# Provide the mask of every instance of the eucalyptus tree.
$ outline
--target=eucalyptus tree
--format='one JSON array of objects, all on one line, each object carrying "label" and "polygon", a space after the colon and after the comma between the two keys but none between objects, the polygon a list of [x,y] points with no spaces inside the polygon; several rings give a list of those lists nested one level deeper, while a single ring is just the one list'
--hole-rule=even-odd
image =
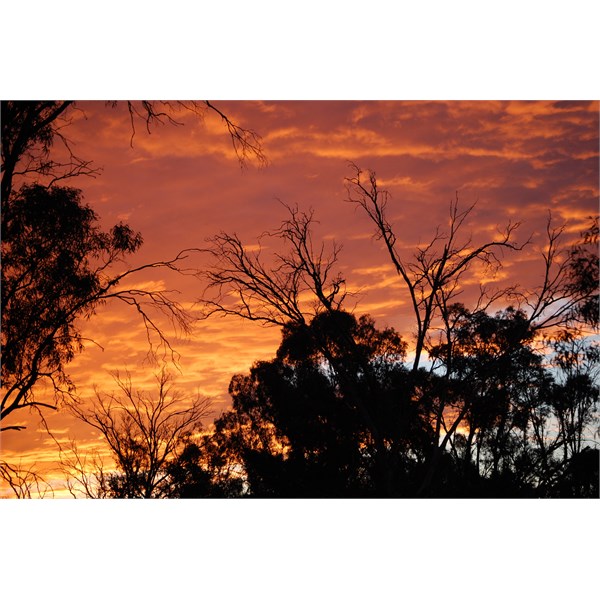
[{"label": "eucalyptus tree", "polygon": [[[189,332],[191,318],[169,292],[138,287],[129,283],[135,275],[143,271],[163,269],[187,273],[182,264],[190,253],[184,249],[172,258],[131,267],[124,261],[141,248],[143,238],[124,223],[118,223],[105,232],[101,230],[97,213],[85,202],[81,191],[61,184],[82,176],[97,176],[100,171],[91,161],[75,155],[68,133],[73,111],[83,110],[81,103],[70,101],[1,101],[2,205],[2,395],[0,414],[3,429],[22,429],[20,425],[5,425],[7,416],[22,408],[57,408],[60,397],[75,391],[65,367],[83,347],[81,323],[92,316],[100,305],[110,300],[118,300],[132,307],[140,317],[147,332],[151,352],[160,348],[175,355],[158,315],[166,315],[177,331]],[[239,126],[211,102],[167,102],[126,101],[132,140],[140,121],[147,130],[164,123],[178,126],[177,112],[186,111],[201,119],[209,111],[219,115],[242,165],[252,158],[265,162],[260,136],[253,131]],[[35,397],[36,384],[43,380],[50,384],[50,396],[43,400]],[[62,145],[66,152],[55,153],[57,145]],[[109,111],[117,103],[109,102],[105,105]]]}]

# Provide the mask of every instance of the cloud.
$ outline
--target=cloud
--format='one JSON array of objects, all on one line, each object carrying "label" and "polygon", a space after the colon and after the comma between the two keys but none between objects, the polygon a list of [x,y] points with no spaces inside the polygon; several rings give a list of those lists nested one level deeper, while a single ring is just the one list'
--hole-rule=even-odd
[{"label": "cloud", "polygon": [[[361,168],[376,171],[380,186],[390,192],[387,210],[397,236],[397,250],[408,261],[419,244],[430,242],[437,228],[447,227],[450,203],[458,196],[462,208],[476,204],[462,232],[476,243],[492,238],[510,221],[522,223],[515,236],[520,244],[533,235],[533,241],[521,252],[504,252],[503,268],[494,279],[477,267],[464,276],[461,300],[468,304],[476,299],[481,281],[502,285],[517,283],[529,288],[540,281],[539,247],[543,240],[549,209],[558,223],[566,223],[565,244],[573,243],[587,224],[587,216],[598,213],[598,102],[273,102],[218,102],[218,107],[240,124],[258,131],[271,164],[266,168],[241,170],[226,130],[217,115],[208,114],[203,120],[184,113],[178,116],[183,126],[156,126],[149,135],[138,124],[131,148],[131,132],[126,105],[111,109],[98,102],[79,102],[86,115],[73,112],[74,122],[68,130],[79,155],[104,168],[101,177],[77,181],[86,199],[98,213],[105,229],[123,218],[144,236],[144,246],[128,261],[132,266],[174,257],[181,248],[205,247],[207,239],[222,231],[237,232],[250,248],[264,231],[277,227],[287,215],[279,201],[315,211],[315,240],[334,239],[343,245],[338,264],[351,290],[360,290],[356,311],[373,313],[378,324],[394,326],[410,340],[415,327],[410,305],[381,241],[373,238],[373,226],[365,214],[348,202],[344,179],[351,175],[347,160],[356,161]],[[229,404],[227,389],[232,374],[247,371],[255,360],[272,358],[281,338],[278,330],[232,319],[213,319],[198,323],[191,338],[178,337],[166,321],[162,321],[181,357],[178,385],[191,393],[213,397],[217,413]],[[90,342],[69,367],[83,399],[93,396],[94,388],[113,389],[111,371],[129,368],[136,384],[150,390],[158,364],[147,361],[148,339],[138,316],[122,303],[110,302],[81,326],[83,336],[96,341],[102,348]],[[48,464],[57,457],[34,426],[25,432],[6,432],[2,439],[3,456]],[[202,281],[166,271],[141,277],[137,284],[150,288],[179,290],[176,299],[191,308],[202,292]],[[49,415],[48,422],[64,438],[70,434],[83,444],[94,444],[93,435],[63,413]],[[191,265],[202,269],[207,259],[199,252],[190,257]],[[25,414],[18,419],[35,423],[35,415]]]}]

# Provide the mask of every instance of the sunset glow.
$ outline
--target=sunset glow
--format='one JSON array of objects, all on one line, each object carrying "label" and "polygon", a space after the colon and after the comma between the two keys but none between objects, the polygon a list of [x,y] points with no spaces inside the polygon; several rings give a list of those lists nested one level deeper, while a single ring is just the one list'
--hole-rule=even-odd
[{"label": "sunset glow", "polygon": [[[599,102],[444,102],[264,101],[214,102],[233,122],[259,133],[268,163],[263,166],[251,161],[242,169],[220,117],[208,111],[203,119],[184,111],[173,116],[180,125],[154,124],[149,133],[137,122],[134,136],[124,102],[111,109],[102,102],[84,101],[68,114],[73,123],[64,129],[75,153],[103,171],[95,178],[81,177],[68,183],[82,190],[85,201],[99,214],[104,230],[122,220],[144,237],[142,248],[128,259],[129,267],[170,259],[184,249],[192,249],[185,266],[201,271],[211,262],[205,252],[209,239],[222,232],[237,234],[247,250],[256,249],[259,238],[264,258],[282,250],[272,237],[259,237],[266,231],[276,229],[287,215],[284,205],[315,213],[314,243],[331,250],[333,242],[342,246],[336,268],[343,274],[349,294],[345,307],[358,315],[369,313],[380,327],[395,327],[409,344],[408,359],[413,349],[414,320],[405,288],[366,216],[349,202],[346,178],[352,176],[351,164],[376,172],[380,188],[389,191],[388,212],[398,237],[397,248],[408,258],[448,226],[450,203],[457,198],[461,209],[474,206],[463,231],[477,243],[499,236],[507,224],[519,222],[515,242],[526,245],[522,251],[503,251],[500,271],[472,268],[461,281],[460,301],[469,306],[476,301],[481,283],[491,290],[517,285],[528,291],[541,283],[548,216],[555,227],[564,226],[563,242],[568,245],[576,241],[598,211],[599,151]],[[170,368],[184,394],[211,398],[213,414],[204,422],[206,427],[232,403],[227,389],[232,375],[247,372],[255,361],[272,358],[282,338],[279,329],[228,317],[201,318],[199,301],[207,281],[162,270],[132,276],[131,282],[141,288],[173,291],[173,296],[196,319],[190,336],[171,330],[167,321],[161,321],[179,358]],[[80,322],[85,348],[67,367],[82,402],[90,401],[96,389],[107,392],[115,389],[113,373],[128,371],[138,389],[150,389],[163,362],[150,360],[147,333],[135,311],[119,302],[109,302],[87,321]],[[44,413],[47,429],[35,412],[15,411],[6,425],[26,425],[25,431],[3,431],[0,442],[3,461],[37,470],[53,483],[55,496],[69,495],[61,483],[60,452],[73,440],[90,454],[97,447],[98,434],[61,410]],[[2,497],[11,495],[5,484],[0,490]]]}]

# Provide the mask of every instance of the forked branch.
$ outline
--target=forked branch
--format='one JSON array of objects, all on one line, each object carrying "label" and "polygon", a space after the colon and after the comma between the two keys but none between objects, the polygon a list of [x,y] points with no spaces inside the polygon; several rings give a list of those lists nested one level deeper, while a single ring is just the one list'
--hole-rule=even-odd
[{"label": "forked branch", "polygon": [[445,317],[440,312],[450,305],[450,300],[460,292],[460,280],[464,273],[477,262],[484,265],[486,269],[498,269],[501,265],[497,253],[506,250],[521,250],[528,242],[517,244],[514,240],[514,235],[520,224],[509,222],[500,233],[500,239],[474,246],[470,236],[461,242],[460,237],[464,225],[475,205],[460,211],[458,197],[450,203],[449,225],[446,231],[437,228],[432,240],[424,247],[415,249],[411,260],[402,256],[397,248],[398,237],[387,215],[387,209],[390,193],[378,187],[376,175],[373,171],[368,171],[365,178],[362,170],[354,164],[350,164],[354,175],[346,179],[349,202],[358,205],[366,214],[375,226],[375,238],[383,241],[387,254],[408,291],[417,326],[414,371],[418,368],[428,333],[436,316]]},{"label": "forked branch", "polygon": [[[324,244],[316,245],[312,238],[313,212],[303,213],[296,207],[285,206],[290,216],[283,221],[280,227],[261,236],[255,249],[248,249],[236,234],[221,233],[210,240],[211,245],[207,252],[214,260],[205,273],[208,284],[201,302],[205,317],[215,314],[234,315],[250,320],[280,326],[290,323],[304,324],[319,312],[339,309],[348,294],[342,274],[333,272],[341,248],[334,243],[328,253]],[[284,248],[275,250],[268,259],[263,258],[264,243],[265,238]]]}]

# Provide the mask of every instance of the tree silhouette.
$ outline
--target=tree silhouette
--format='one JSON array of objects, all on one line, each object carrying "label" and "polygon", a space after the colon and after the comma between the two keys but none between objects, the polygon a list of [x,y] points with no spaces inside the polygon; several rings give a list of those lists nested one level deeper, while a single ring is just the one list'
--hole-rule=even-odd
[{"label": "tree silhouette", "polygon": [[73,494],[83,493],[89,497],[130,498],[159,498],[174,495],[169,479],[172,471],[171,462],[176,459],[187,460],[190,450],[189,444],[195,434],[200,432],[203,420],[209,413],[209,401],[201,398],[189,399],[173,388],[171,376],[164,370],[156,377],[158,394],[154,397],[149,393],[134,390],[128,373],[125,377],[114,376],[120,391],[106,394],[97,391],[95,401],[92,405],[72,404],[69,409],[79,419],[99,432],[115,465],[114,469],[107,470],[98,457],[89,465],[74,445],[70,454],[64,457],[63,463],[70,480],[70,488]]},{"label": "tree silhouette", "polygon": [[553,343],[554,354],[552,362],[558,371],[551,401],[554,414],[558,422],[560,434],[563,441],[564,461],[583,450],[584,437],[587,426],[597,419],[598,394],[599,390],[597,382],[600,369],[600,349],[598,345],[576,336],[566,330]]},{"label": "tree silhouette", "polygon": [[[404,362],[405,345],[394,330],[378,330],[366,315],[358,319],[345,312],[321,313],[306,325],[292,324],[282,330],[282,341],[274,360],[256,363],[247,375],[236,375],[229,386],[234,407],[216,420],[214,432],[204,438],[202,465],[213,464],[213,481],[243,495],[262,497],[507,497],[597,496],[591,450],[582,442],[586,426],[596,421],[595,402],[599,390],[592,382],[594,376],[574,378],[571,371],[564,375],[566,386],[536,351],[534,333],[525,314],[512,308],[490,315],[481,310],[473,314],[457,306],[461,321],[455,327],[453,376],[420,369],[414,373]],[[589,361],[580,369],[588,372],[599,364],[595,352],[569,360]],[[438,347],[440,357],[447,356],[444,347]]]},{"label": "tree silhouette", "polygon": [[[129,277],[144,270],[164,268],[183,273],[182,263],[189,253],[182,251],[173,259],[123,269],[123,258],[138,251],[143,238],[123,223],[116,224],[108,233],[100,231],[97,214],[84,203],[80,190],[57,186],[56,182],[84,175],[97,175],[90,162],[74,155],[64,129],[70,124],[69,114],[78,107],[71,101],[2,101],[2,120],[2,391],[0,422],[19,407],[56,408],[58,399],[74,389],[64,367],[84,345],[77,325],[80,319],[90,317],[98,306],[109,299],[117,299],[133,307],[141,317],[146,329],[151,352],[156,344],[174,352],[155,314],[162,313],[184,332],[189,330],[190,318],[168,292],[126,286]],[[136,122],[142,120],[147,130],[160,123],[180,124],[174,118],[178,109],[190,112],[201,119],[208,110],[217,113],[225,125],[241,164],[253,157],[264,163],[260,138],[255,132],[238,126],[210,102],[132,102],[127,102],[133,140]],[[55,398],[44,402],[34,398],[34,386],[42,379],[49,381]],[[62,162],[53,158],[53,148],[58,141],[66,148],[68,159]],[[14,189],[15,182],[32,181],[38,182]],[[2,428],[21,429],[21,425]]]},{"label": "tree silhouette", "polygon": [[[75,390],[65,370],[66,366],[84,346],[78,322],[93,315],[97,307],[108,300],[118,300],[134,307],[141,317],[149,336],[149,341],[171,351],[171,346],[154,313],[158,311],[170,318],[174,325],[184,331],[189,331],[190,318],[168,292],[141,289],[126,286],[130,276],[141,271],[163,268],[184,272],[180,266],[187,254],[181,254],[171,260],[147,264],[134,268],[123,268],[123,259],[136,252],[142,243],[142,237],[123,223],[116,224],[108,233],[99,228],[97,214],[83,202],[81,194],[77,189],[54,186],[50,188],[35,185],[22,187],[2,213],[2,380],[1,421],[17,410],[27,407],[55,409],[63,396]],[[42,401],[35,396],[35,385],[43,380],[49,382],[54,393]],[[19,429],[23,426],[3,426],[2,429]]]},{"label": "tree silhouette", "polygon": [[354,175],[347,179],[348,201],[360,206],[375,226],[375,236],[382,241],[393,265],[406,287],[415,319],[416,331],[415,354],[412,370],[418,370],[432,325],[437,317],[447,320],[447,309],[457,293],[462,276],[477,263],[482,264],[486,269],[497,270],[501,265],[498,254],[504,250],[520,250],[525,246],[514,243],[514,235],[520,223],[508,223],[502,232],[500,240],[487,242],[478,246],[473,244],[470,236],[461,239],[463,227],[474,206],[460,211],[458,197],[450,206],[448,231],[442,231],[438,228],[431,241],[423,248],[417,248],[410,259],[401,256],[397,243],[398,237],[387,215],[388,192],[379,188],[375,172],[369,171],[365,182],[362,169],[351,163]]},{"label": "tree silhouette", "polygon": [[[1,195],[3,213],[10,199],[14,178],[27,176],[50,177],[49,186],[59,180],[83,175],[94,175],[98,172],[91,167],[91,162],[82,159],[73,154],[71,146],[61,130],[66,123],[63,119],[73,103],[57,101],[1,101],[2,141],[2,172]],[[50,155],[52,147],[57,139],[63,143],[70,159],[65,164],[52,159]]]},{"label": "tree silhouette", "polygon": [[[472,450],[476,450],[475,468],[478,474],[488,466],[490,477],[497,477],[504,460],[511,456],[507,449],[513,440],[513,431],[523,425],[523,409],[521,405],[524,393],[543,380],[541,369],[541,358],[528,346],[534,337],[525,314],[510,308],[493,316],[481,311],[470,313],[462,307],[458,307],[459,316],[454,326],[453,357],[451,379],[460,383],[464,391],[461,410],[464,441],[462,451],[464,461],[468,470],[472,457]],[[436,354],[446,357],[446,350],[438,346]]]},{"label": "tree silhouette", "polygon": [[242,478],[233,476],[232,472],[225,473],[223,469],[225,465],[229,466],[223,458],[211,452],[211,447],[207,442],[207,437],[203,435],[202,439],[187,444],[180,453],[168,463],[165,470],[167,475],[164,488],[165,497],[174,498],[229,498],[240,497],[245,493]]},{"label": "tree silhouette", "polygon": [[51,485],[41,476],[31,468],[23,468],[20,466],[11,466],[4,462],[0,462],[0,476],[9,486],[14,494],[15,498],[22,499],[29,499],[33,497],[42,498],[48,495],[52,498],[53,492]]},{"label": "tree silhouette", "polygon": [[[201,299],[205,318],[214,315],[232,315],[272,325],[283,326],[289,323],[303,324],[321,312],[340,309],[347,296],[344,277],[333,272],[340,249],[335,243],[327,254],[324,244],[316,244],[312,238],[313,212],[303,213],[298,208],[284,205],[289,215],[277,229],[265,233],[258,241],[259,250],[248,250],[237,234],[222,233],[212,238],[206,251],[212,259],[212,263],[201,276],[209,282]],[[261,241],[263,237],[279,240],[284,249],[265,260],[262,253]]]},{"label": "tree silhouette", "polygon": [[546,228],[546,241],[540,252],[543,264],[542,276],[537,286],[529,290],[511,290],[511,296],[516,299],[520,308],[527,313],[531,326],[539,333],[546,331],[551,335],[558,330],[569,329],[585,336],[585,327],[598,329],[598,264],[597,241],[597,219],[593,218],[590,227],[582,236],[582,241],[567,248],[562,241],[565,225],[553,227],[553,218],[549,212]]},{"label": "tree silhouette", "polygon": [[582,233],[582,238],[579,244],[575,244],[570,251],[568,266],[569,272],[569,280],[566,288],[576,300],[576,304],[573,308],[573,317],[580,320],[584,323],[597,329],[600,322],[600,300],[598,292],[599,270],[598,244],[599,240],[599,223],[598,216],[590,217],[590,224],[588,229]]},{"label": "tree silhouette", "polygon": [[431,443],[428,425],[418,410],[418,406],[402,393],[410,374],[404,364],[405,344],[393,329],[377,330],[372,320],[365,316],[357,319],[349,313],[335,311],[316,316],[305,327],[294,323],[284,329],[282,342],[274,360],[255,364],[249,375],[236,375],[229,386],[234,408],[215,422],[215,432],[211,437],[214,452],[243,467],[250,494],[260,496],[335,497],[401,495],[406,492],[407,464],[401,460],[406,454],[419,452],[421,443]]}]

